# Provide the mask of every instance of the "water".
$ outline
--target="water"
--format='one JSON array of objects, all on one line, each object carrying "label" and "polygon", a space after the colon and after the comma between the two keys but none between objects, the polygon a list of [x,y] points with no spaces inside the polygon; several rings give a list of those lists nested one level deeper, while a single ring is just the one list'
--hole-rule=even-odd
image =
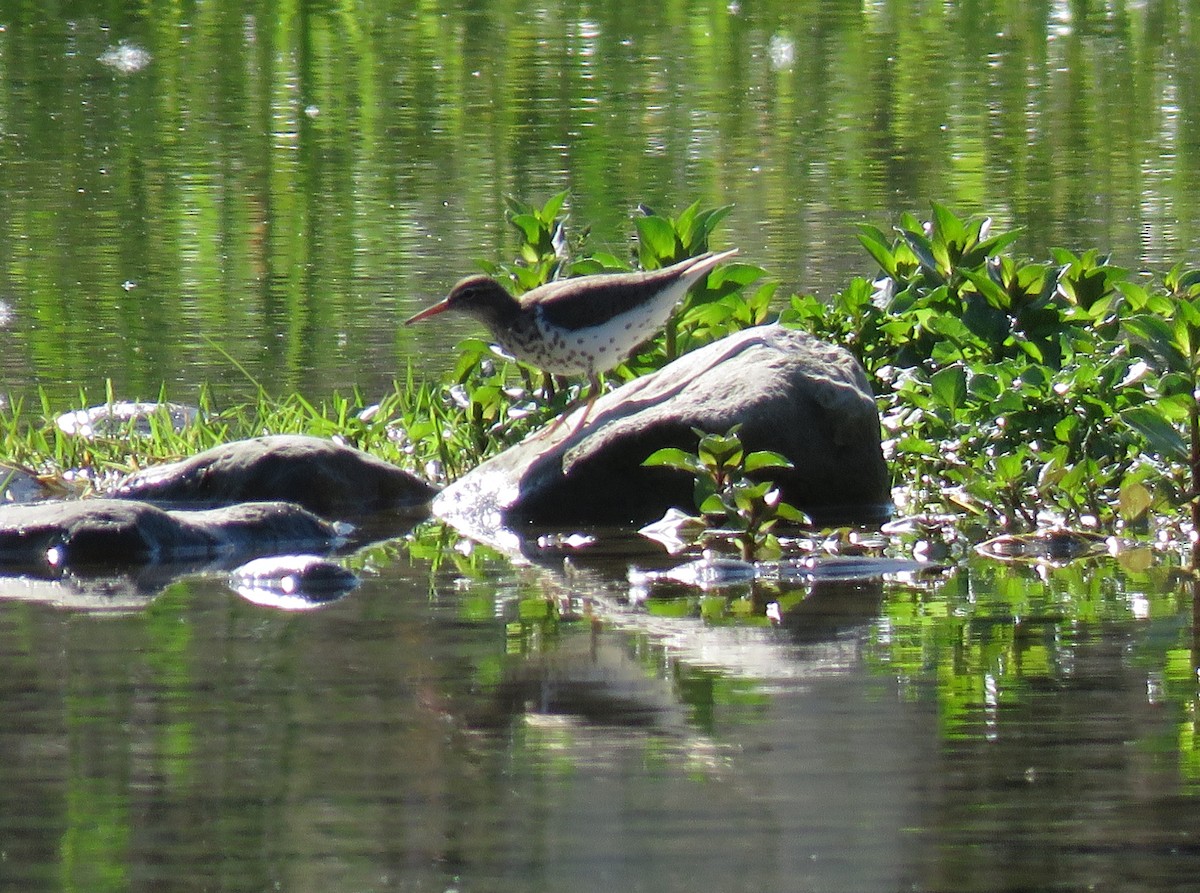
[{"label": "water", "polygon": [[[483,550],[448,550],[440,567],[407,558],[402,539],[351,557],[365,582],[343,600],[313,613],[285,613],[242,601],[216,576],[186,577],[131,610],[84,612],[29,599],[0,599],[0,745],[0,888],[35,890],[821,890],[1184,889],[1199,869],[1200,769],[1191,586],[1179,583],[1166,558],[1148,562],[1146,554],[1038,572],[973,559],[948,578],[920,583],[839,583],[627,604],[621,561],[517,568]],[[779,623],[765,621],[768,602],[778,604]]]},{"label": "water", "polygon": [[[86,600],[66,586],[0,578],[0,890],[791,891],[1179,890],[1200,876],[1200,757],[1194,588],[1171,555],[1144,552],[1057,568],[1006,566],[973,556],[944,581],[827,584],[629,603],[626,551],[558,566],[516,564],[433,533],[376,546],[345,560],[364,580],[347,598],[317,611],[291,614],[243,601],[218,574],[89,581]],[[497,3],[340,4],[216,3],[114,7],[0,3],[0,386],[5,401],[45,391],[57,411],[112,380],[117,397],[194,399],[205,382],[223,404],[254,393],[238,366],[273,393],[383,392],[409,360],[431,375],[448,366],[468,323],[397,332],[396,323],[484,259],[509,257],[503,195],[539,200],[569,187],[572,225],[596,248],[626,252],[636,203],[676,211],[693,200],[736,205],[719,235],[793,288],[828,294],[871,265],[852,237],[859,221],[884,226],[934,200],[1026,229],[1019,251],[1097,247],[1137,270],[1197,261],[1197,4],[689,2],[508,7]]]},{"label": "water", "polygon": [[506,193],[539,202],[561,189],[571,189],[571,225],[595,248],[627,254],[637,203],[674,213],[693,201],[736,206],[717,237],[793,289],[828,295],[873,267],[853,237],[858,222],[890,227],[903,212],[927,214],[930,200],[1027,230],[1017,250],[1045,259],[1051,246],[1112,252],[1119,264],[1162,271],[1179,261],[1196,263],[1200,156],[1196,4],[941,4],[699,0],[630,5],[454,3],[321,5],[220,0],[198,6],[94,9],[85,3],[45,9],[0,2],[0,335],[0,393],[26,397],[43,387],[57,404],[77,401],[80,387],[99,401],[110,378],[120,398],[154,399],[164,382],[173,398],[191,403],[207,382],[221,405],[255,394],[250,379],[274,393],[299,391],[315,401],[356,386],[376,398],[411,361],[423,375],[447,369],[469,322],[397,331],[397,321],[441,295],[479,260],[507,260],[516,246],[502,219]]}]

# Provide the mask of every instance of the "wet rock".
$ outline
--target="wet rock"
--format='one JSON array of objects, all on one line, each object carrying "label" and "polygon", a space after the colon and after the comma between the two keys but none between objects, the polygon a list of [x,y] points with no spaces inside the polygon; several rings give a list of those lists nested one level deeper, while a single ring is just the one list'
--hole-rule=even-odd
[{"label": "wet rock", "polygon": [[654,585],[662,583],[675,583],[685,587],[706,591],[745,587],[758,579],[758,569],[754,563],[732,558],[710,558],[706,557],[660,571],[645,571],[631,569],[628,575],[629,583],[638,591],[647,590]]},{"label": "wet rock", "polygon": [[240,561],[258,555],[288,551],[330,549],[341,540],[335,527],[296,505],[288,503],[246,503],[226,508],[191,512],[167,511],[147,504],[127,500],[93,499],[0,506],[0,567],[44,573],[48,569],[85,566],[119,566],[167,562],[190,562],[238,556]]},{"label": "wet rock", "polygon": [[819,524],[884,521],[890,512],[890,478],[881,452],[879,415],[863,371],[848,352],[802,333],[771,325],[743,331],[682,357],[661,370],[627,384],[599,399],[581,430],[575,431],[577,416],[565,420],[555,431],[543,430],[459,479],[434,500],[434,513],[474,536],[501,526],[541,525],[642,524],[660,517],[671,507],[692,509],[693,478],[677,470],[641,467],[646,457],[663,446],[693,451],[698,440],[692,429],[723,433],[737,423],[747,450],[775,450],[793,461],[795,469],[771,473],[785,500],[807,512]]},{"label": "wet rock", "polygon": [[1108,538],[1101,534],[1055,526],[1024,534],[1001,535],[976,546],[976,551],[983,555],[1003,561],[1024,562],[1067,563],[1079,559],[1108,553],[1110,549]]},{"label": "wet rock", "polygon": [[307,610],[328,604],[341,598],[358,584],[358,578],[352,571],[319,555],[276,555],[253,560],[235,569],[230,575],[230,586],[242,597],[256,604],[288,610]]},{"label": "wet rock", "polygon": [[950,567],[911,559],[870,556],[843,556],[815,555],[808,557],[778,561],[749,562],[727,557],[707,557],[662,570],[643,571],[634,569],[628,573],[631,601],[642,601],[657,587],[682,588],[704,592],[746,588],[757,581],[788,586],[808,585],[821,581],[847,582],[886,579],[937,579],[952,571]]},{"label": "wet rock", "polygon": [[180,404],[132,401],[119,401],[61,414],[55,421],[56,426],[65,434],[86,439],[115,437],[131,431],[144,436],[152,435],[152,419],[162,417],[168,420],[175,431],[179,431],[198,417],[200,412],[198,408]]},{"label": "wet rock", "polygon": [[224,444],[180,462],[154,467],[131,475],[114,488],[113,496],[178,506],[216,506],[248,501],[288,500],[329,518],[384,511],[424,514],[436,490],[423,480],[364,452],[315,437],[295,435],[275,435]]}]

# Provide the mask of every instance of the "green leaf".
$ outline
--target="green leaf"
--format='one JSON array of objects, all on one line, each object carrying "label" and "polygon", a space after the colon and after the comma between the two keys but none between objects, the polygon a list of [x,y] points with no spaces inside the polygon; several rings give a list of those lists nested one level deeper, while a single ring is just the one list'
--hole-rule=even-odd
[{"label": "green leaf", "polygon": [[740,463],[743,449],[740,440],[733,431],[725,435],[707,434],[701,439],[697,449],[697,454],[705,464],[720,467],[726,467]]},{"label": "green leaf", "polygon": [[1160,317],[1150,314],[1142,314],[1125,319],[1123,324],[1127,333],[1136,341],[1146,347],[1173,372],[1188,372],[1190,368],[1189,358],[1185,355],[1176,339],[1176,331],[1170,323]]},{"label": "green leaf", "polygon": [[509,214],[514,215],[518,215],[525,214],[534,215],[535,211],[532,206],[510,195],[505,195],[504,200],[509,210]]},{"label": "green leaf", "polygon": [[743,287],[755,281],[765,275],[765,270],[755,265],[745,263],[735,262],[724,264],[715,269],[710,275],[709,283],[711,287],[716,288],[730,282],[738,287]]},{"label": "green leaf", "polygon": [[977,372],[971,376],[969,390],[972,396],[982,402],[990,402],[996,399],[1001,395],[1002,389],[996,375],[984,372]]},{"label": "green leaf", "polygon": [[690,473],[698,473],[703,471],[703,467],[696,457],[679,448],[667,447],[655,451],[641,463],[645,467],[666,467],[686,471]]},{"label": "green leaf", "polygon": [[656,269],[669,264],[675,259],[676,249],[676,233],[669,221],[660,216],[647,216],[634,219],[639,239],[639,258],[644,269]]},{"label": "green leaf", "polygon": [[811,519],[807,514],[788,503],[784,502],[779,502],[775,508],[775,514],[778,519],[796,524],[807,524],[811,523]]},{"label": "green leaf", "polygon": [[935,277],[940,283],[944,278],[938,261],[934,252],[933,244],[921,233],[909,230],[901,230],[901,235],[926,272]]},{"label": "green leaf", "polygon": [[1153,501],[1152,495],[1146,486],[1139,481],[1127,479],[1122,481],[1119,492],[1118,510],[1121,518],[1127,522],[1133,522],[1144,516],[1151,506]]},{"label": "green leaf", "polygon": [[1016,453],[1008,453],[996,457],[994,464],[996,483],[1007,484],[1018,480],[1023,472],[1023,457]]},{"label": "green leaf", "polygon": [[952,415],[956,415],[965,402],[967,391],[965,370],[958,365],[945,368],[933,374],[930,379],[931,391],[940,404],[948,409]]},{"label": "green leaf", "polygon": [[886,238],[878,228],[861,223],[858,227],[857,239],[875,260],[883,271],[892,278],[896,278],[896,260]]},{"label": "green leaf", "polygon": [[743,469],[746,473],[767,469],[790,469],[794,467],[792,462],[779,453],[770,451],[755,451],[750,453],[745,457]]},{"label": "green leaf", "polygon": [[1120,413],[1121,419],[1145,438],[1151,448],[1161,457],[1184,462],[1189,461],[1189,451],[1188,446],[1179,430],[1151,407],[1141,406],[1128,409]]},{"label": "green leaf", "polygon": [[509,222],[520,232],[527,243],[536,246],[539,242],[542,226],[540,220],[532,214],[516,214],[511,217]]},{"label": "green leaf", "polygon": [[934,202],[932,206],[935,239],[946,245],[956,244],[961,247],[967,242],[967,236],[963,221],[955,215],[944,206]]},{"label": "green leaf", "polygon": [[1009,294],[987,275],[977,271],[963,269],[962,274],[985,299],[992,308],[1007,311],[1011,308],[1012,302]]},{"label": "green leaf", "polygon": [[993,236],[980,242],[969,255],[972,260],[972,265],[982,261],[985,257],[994,256],[1013,243],[1024,234],[1024,228],[1019,228]]},{"label": "green leaf", "polygon": [[569,193],[569,190],[564,190],[548,199],[539,215],[542,221],[548,226],[554,223],[558,216],[562,208]]},{"label": "green leaf", "polygon": [[699,242],[706,245],[709,237],[716,227],[733,209],[733,204],[720,206],[701,213],[697,216],[696,232],[700,237]]}]

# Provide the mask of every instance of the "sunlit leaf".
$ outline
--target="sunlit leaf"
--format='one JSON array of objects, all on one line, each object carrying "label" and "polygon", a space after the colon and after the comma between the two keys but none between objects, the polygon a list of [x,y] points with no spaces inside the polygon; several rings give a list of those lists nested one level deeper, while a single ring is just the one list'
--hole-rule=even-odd
[{"label": "sunlit leaf", "polygon": [[956,415],[964,404],[967,395],[966,374],[962,366],[951,366],[940,370],[932,375],[930,381],[931,391],[940,404],[948,409],[952,415]]},{"label": "sunlit leaf", "polygon": [[1133,339],[1147,347],[1151,352],[1171,370],[1179,372],[1188,372],[1190,365],[1177,340],[1175,328],[1166,320],[1156,315],[1148,314],[1141,314],[1123,320],[1124,328]]},{"label": "sunlit leaf", "polygon": [[634,218],[639,240],[639,256],[643,269],[656,269],[669,263],[674,259],[676,251],[676,237],[675,232],[669,221],[659,215]]},{"label": "sunlit leaf", "polygon": [[688,453],[681,449],[672,447],[668,447],[657,450],[643,461],[642,465],[648,467],[667,467],[694,473],[702,471],[702,465],[695,456]]},{"label": "sunlit leaf", "polygon": [[1121,419],[1145,438],[1152,449],[1162,457],[1182,461],[1188,461],[1189,455],[1188,447],[1180,431],[1152,408],[1142,406],[1128,409],[1120,414]]},{"label": "sunlit leaf", "polygon": [[748,473],[765,469],[790,469],[794,467],[792,462],[780,453],[769,451],[754,451],[745,456],[743,468]]},{"label": "sunlit leaf", "polygon": [[882,232],[878,228],[861,223],[858,227],[857,237],[859,241],[875,260],[886,274],[894,278],[896,274],[896,261],[890,246]]},{"label": "sunlit leaf", "polygon": [[1127,522],[1133,522],[1144,516],[1151,506],[1153,501],[1152,495],[1146,486],[1139,481],[1128,479],[1122,482],[1119,492],[1119,499],[1118,508],[1121,518]]}]

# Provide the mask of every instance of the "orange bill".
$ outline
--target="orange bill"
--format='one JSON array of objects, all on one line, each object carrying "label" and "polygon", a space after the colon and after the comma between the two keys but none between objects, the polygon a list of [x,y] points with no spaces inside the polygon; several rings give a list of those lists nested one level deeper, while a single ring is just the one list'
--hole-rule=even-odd
[{"label": "orange bill", "polygon": [[443,312],[449,309],[449,304],[448,300],[444,299],[443,300],[417,313],[404,322],[405,325],[410,325]]}]

